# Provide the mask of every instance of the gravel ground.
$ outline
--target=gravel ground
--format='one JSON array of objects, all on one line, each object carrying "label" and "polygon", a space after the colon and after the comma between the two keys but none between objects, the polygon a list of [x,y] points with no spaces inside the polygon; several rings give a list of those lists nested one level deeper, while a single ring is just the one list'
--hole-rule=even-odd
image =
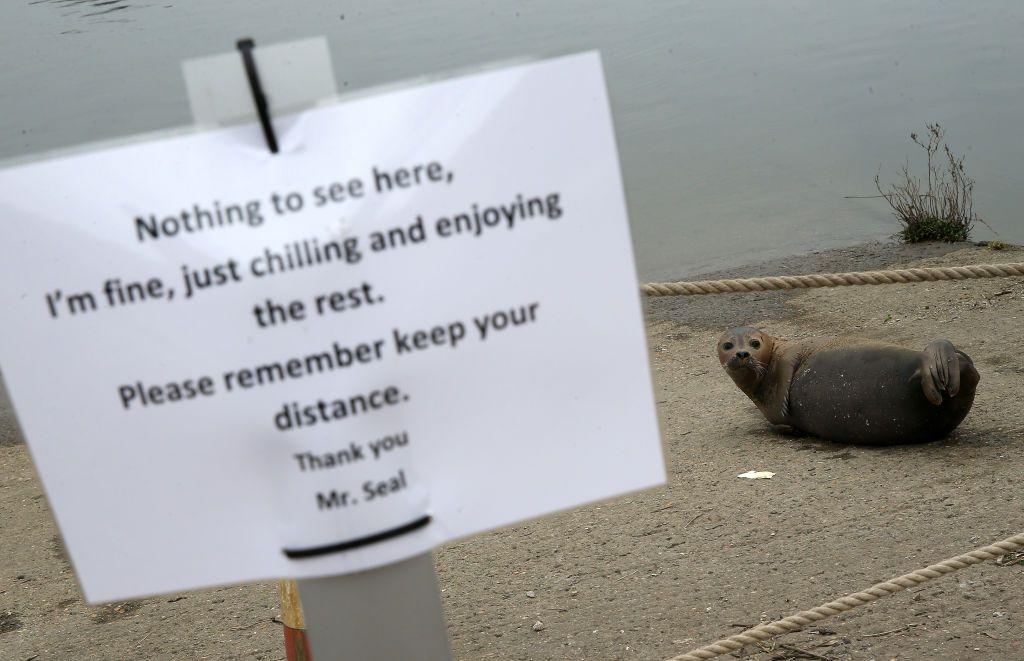
[{"label": "gravel ground", "polygon": [[[651,355],[670,484],[451,544],[436,554],[454,656],[461,659],[659,659],[835,597],[1024,530],[1024,419],[1020,395],[1024,380],[1024,278],[652,300],[648,310]],[[97,607],[84,605],[25,447],[0,431],[0,498],[0,659],[284,659],[274,585],[258,585],[209,590]],[[713,343],[724,326],[754,324],[782,337],[849,333],[919,347],[936,338],[946,338],[973,357],[982,377],[973,411],[951,438],[923,446],[864,448],[786,436],[773,431],[718,367]],[[1024,561],[986,563],[826,621],[813,630],[784,636],[747,654],[750,659],[1024,659]],[[873,244],[768,263],[720,274],[733,276],[860,270],[912,264],[959,264],[1024,260],[1021,249],[996,251],[966,244],[903,247]],[[735,476],[750,469],[775,471],[773,480],[748,481]]]}]

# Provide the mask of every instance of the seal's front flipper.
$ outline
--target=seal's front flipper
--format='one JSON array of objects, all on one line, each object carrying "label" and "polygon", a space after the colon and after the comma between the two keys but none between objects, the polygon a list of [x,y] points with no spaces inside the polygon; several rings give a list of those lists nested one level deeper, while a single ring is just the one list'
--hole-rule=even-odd
[{"label": "seal's front flipper", "polygon": [[929,344],[921,354],[921,363],[918,371],[921,378],[921,386],[925,396],[933,405],[941,405],[943,400],[942,391],[948,393],[949,397],[955,397],[960,389],[960,360],[957,352],[953,345],[947,340],[938,340]]}]

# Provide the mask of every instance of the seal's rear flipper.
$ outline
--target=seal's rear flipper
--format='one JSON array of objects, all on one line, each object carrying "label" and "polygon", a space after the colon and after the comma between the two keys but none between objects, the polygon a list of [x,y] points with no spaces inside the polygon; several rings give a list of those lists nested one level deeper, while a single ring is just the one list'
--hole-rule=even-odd
[{"label": "seal's rear flipper", "polygon": [[946,340],[938,340],[929,344],[921,354],[921,363],[918,371],[921,378],[921,386],[925,396],[931,403],[937,406],[943,403],[942,391],[948,393],[949,397],[955,397],[960,389],[960,359],[958,353],[952,344]]}]

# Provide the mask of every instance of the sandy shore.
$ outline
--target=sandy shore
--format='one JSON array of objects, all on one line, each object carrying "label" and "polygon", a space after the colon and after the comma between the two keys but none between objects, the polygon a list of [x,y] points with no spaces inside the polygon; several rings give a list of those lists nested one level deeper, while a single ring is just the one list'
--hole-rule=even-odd
[{"label": "sandy shore", "polygon": [[[1024,530],[1024,415],[1020,403],[1024,378],[1024,278],[653,300],[648,311],[651,354],[669,473],[669,485],[445,546],[436,555],[452,645],[460,659],[662,659],[763,621],[767,621]],[[258,585],[197,592],[99,607],[84,606],[24,445],[0,444],[0,659],[284,659],[274,585]],[[782,337],[849,333],[918,347],[943,336],[971,355],[982,375],[974,410],[952,437],[930,445],[874,449],[839,445],[776,434],[719,369],[713,343],[724,326],[754,324]],[[827,621],[815,630],[785,636],[744,658],[800,658],[797,648],[831,659],[1024,659],[1024,566],[990,562]],[[953,245],[899,247],[874,244],[768,263],[715,275],[740,276],[872,269],[895,265],[1024,261],[1024,251]],[[772,480],[748,481],[735,476],[750,469],[776,472]]]}]

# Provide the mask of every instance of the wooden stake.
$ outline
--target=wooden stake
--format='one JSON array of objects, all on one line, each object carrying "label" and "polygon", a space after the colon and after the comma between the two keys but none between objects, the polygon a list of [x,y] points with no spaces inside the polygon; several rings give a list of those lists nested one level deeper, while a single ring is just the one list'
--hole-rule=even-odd
[{"label": "wooden stake", "polygon": [[313,661],[305,629],[305,619],[297,585],[294,580],[281,579],[278,584],[281,609],[281,620],[284,626],[284,635],[287,661]]}]

